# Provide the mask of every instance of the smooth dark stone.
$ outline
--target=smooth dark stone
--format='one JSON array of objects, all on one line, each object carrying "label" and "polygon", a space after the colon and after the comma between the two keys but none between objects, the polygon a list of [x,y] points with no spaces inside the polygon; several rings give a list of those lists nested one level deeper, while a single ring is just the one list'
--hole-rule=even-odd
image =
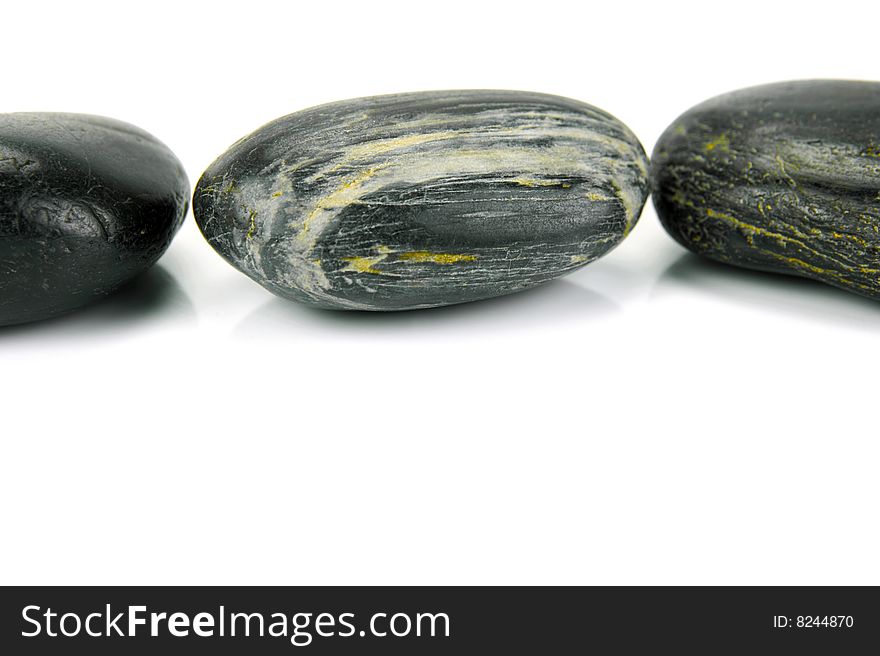
[{"label": "smooth dark stone", "polygon": [[572,271],[602,256],[622,240],[636,223],[648,192],[646,155],[635,136],[616,118],[584,103],[550,95],[507,91],[445,91],[371,97],[323,105],[278,119],[236,143],[208,168],[197,185],[193,202],[197,222],[210,244],[234,266],[278,295],[323,308],[370,310],[404,310],[471,301],[523,290]]},{"label": "smooth dark stone", "polygon": [[665,228],[680,244],[701,255],[739,266],[807,277],[871,297],[880,297],[880,83],[818,80],[781,83],[745,89],[715,98],[688,110],[667,129],[655,147],[652,162],[655,207]]},{"label": "smooth dark stone", "polygon": [[0,113],[0,325],[22,323],[62,314],[108,293],[153,264],[167,248],[186,215],[190,187],[182,165],[168,148],[143,130],[122,122],[97,116],[57,113]]}]

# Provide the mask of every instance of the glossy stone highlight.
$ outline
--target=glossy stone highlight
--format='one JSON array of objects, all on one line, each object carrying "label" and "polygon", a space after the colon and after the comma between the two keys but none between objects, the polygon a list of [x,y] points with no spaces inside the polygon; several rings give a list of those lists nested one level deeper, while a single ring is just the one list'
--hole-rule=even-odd
[{"label": "glossy stone highlight", "polygon": [[0,326],[51,317],[72,310],[110,292],[154,263],[164,252],[186,215],[189,197],[189,184],[182,166],[170,150],[144,130],[113,119],[85,115],[50,113],[0,114]]},{"label": "glossy stone highlight", "polygon": [[655,207],[665,228],[678,242],[696,253],[738,266],[807,277],[874,298],[880,297],[880,82],[815,80],[781,83],[745,89],[715,98],[688,110],[667,129],[657,144],[652,159]]},{"label": "glossy stone highlight", "polygon": [[471,301],[523,290],[579,268],[608,252],[628,234],[638,218],[648,191],[646,157],[637,139],[622,123],[603,111],[573,100],[540,94],[508,91],[450,91],[403,94],[350,100],[317,107],[280,118],[239,141],[210,166],[197,185],[193,202],[197,222],[211,245],[234,266],[278,295],[323,308],[370,310],[404,310]]}]

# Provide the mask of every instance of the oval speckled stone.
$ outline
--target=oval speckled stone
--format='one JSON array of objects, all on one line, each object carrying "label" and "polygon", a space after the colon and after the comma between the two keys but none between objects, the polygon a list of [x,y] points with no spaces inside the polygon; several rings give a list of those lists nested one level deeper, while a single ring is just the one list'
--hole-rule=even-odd
[{"label": "oval speckled stone", "polygon": [[98,116],[58,113],[0,113],[0,325],[16,324],[55,316],[74,309],[108,293],[153,264],[167,248],[187,213],[190,189],[184,169],[173,153],[153,136],[130,124]]},{"label": "oval speckled stone", "polygon": [[208,242],[235,267],[280,296],[324,308],[368,310],[405,310],[472,301],[523,290],[572,271],[605,254],[626,236],[637,220],[648,193],[646,156],[636,137],[618,120],[597,108],[573,100],[542,94],[506,91],[445,91],[382,96],[344,101],[316,107],[280,118],[236,143],[208,168],[197,185],[193,201],[197,221]]},{"label": "oval speckled stone", "polygon": [[656,145],[652,158],[655,209],[667,231],[685,247],[707,257],[743,267],[804,276],[871,297],[880,297],[880,82],[815,80],[780,83],[745,89],[714,98],[687,111],[668,128]]}]

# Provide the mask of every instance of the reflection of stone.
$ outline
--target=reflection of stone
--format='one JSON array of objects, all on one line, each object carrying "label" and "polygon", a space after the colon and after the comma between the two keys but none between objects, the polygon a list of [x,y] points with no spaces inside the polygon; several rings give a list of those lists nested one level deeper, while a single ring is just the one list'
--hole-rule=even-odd
[{"label": "reflection of stone", "polygon": [[109,292],[153,264],[165,250],[185,217],[190,187],[183,168],[170,150],[149,134],[133,126],[112,119],[74,114],[23,113],[0,115],[0,326],[45,318],[69,311]]},{"label": "reflection of stone", "polygon": [[637,221],[647,195],[647,162],[639,142],[625,126],[603,111],[570,99],[532,93],[496,91],[447,91],[383,96],[332,103],[280,118],[235,144],[205,172],[193,196],[196,218],[209,243],[232,264],[275,293],[322,308],[397,310],[438,306],[492,297],[531,287],[574,270],[598,258],[619,243]]},{"label": "reflection of stone", "polygon": [[800,81],[754,87],[711,99],[680,116],[663,134],[653,153],[654,202],[663,225],[676,240],[695,252],[720,261],[754,269],[787,273],[812,278],[868,296],[880,298],[880,83],[836,81]]}]

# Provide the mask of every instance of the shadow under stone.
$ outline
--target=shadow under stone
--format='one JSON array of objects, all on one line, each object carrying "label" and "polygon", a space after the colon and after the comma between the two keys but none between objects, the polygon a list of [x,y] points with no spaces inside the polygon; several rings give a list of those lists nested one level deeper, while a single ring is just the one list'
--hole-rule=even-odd
[{"label": "shadow under stone", "polygon": [[861,296],[817,281],[792,275],[751,270],[718,262],[686,252],[665,269],[654,286],[654,293],[661,293],[670,288],[695,290],[704,296],[710,294],[743,305],[759,308],[769,313],[783,314],[797,318],[880,330],[880,301]]},{"label": "shadow under stone", "polygon": [[176,280],[160,263],[133,279],[109,295],[63,315],[49,319],[4,327],[0,327],[0,346],[20,338],[47,337],[58,340],[85,338],[106,335],[130,330],[149,321],[173,319],[179,321],[194,321],[196,314],[192,302]]}]

